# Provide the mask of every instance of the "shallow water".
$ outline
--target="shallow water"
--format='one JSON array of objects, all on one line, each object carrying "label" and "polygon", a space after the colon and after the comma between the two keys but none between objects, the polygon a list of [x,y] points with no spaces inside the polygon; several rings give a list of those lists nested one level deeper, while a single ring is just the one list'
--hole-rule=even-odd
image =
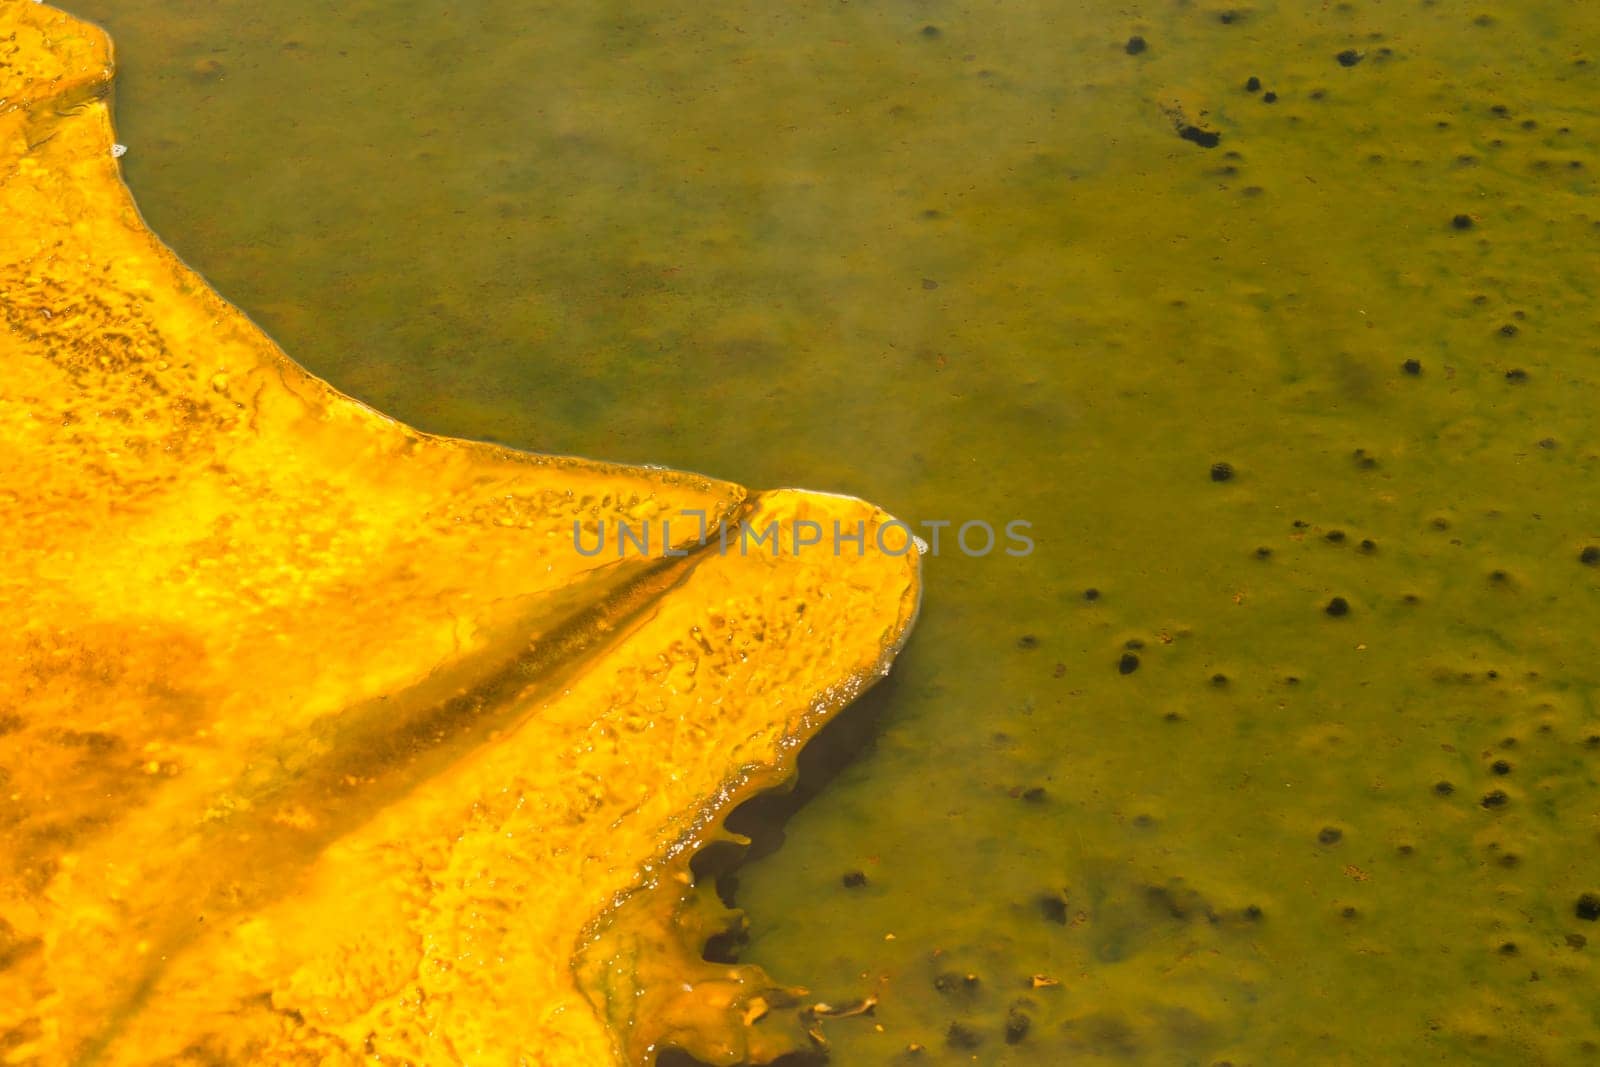
[{"label": "shallow water", "polygon": [[537,449],[698,469],[756,486],[796,484],[863,495],[913,522],[1032,522],[1033,554],[966,556],[945,532],[914,641],[849,729],[868,744],[782,828],[783,845],[735,874],[751,934],[740,955],[835,1002],[875,993],[876,1014],[829,1023],[835,1063],[959,1063],[1580,1062],[1600,1044],[1594,985],[1600,926],[1577,915],[1579,894],[1600,891],[1600,711],[1595,701],[1600,569],[1580,559],[1600,538],[1597,317],[1600,9],[1578,4],[1048,4],[712,5],[164,2],[94,0],[70,8],[107,26],[119,45],[118,121],[127,178],[153,228],[305,365],[347,391],[421,428]]}]

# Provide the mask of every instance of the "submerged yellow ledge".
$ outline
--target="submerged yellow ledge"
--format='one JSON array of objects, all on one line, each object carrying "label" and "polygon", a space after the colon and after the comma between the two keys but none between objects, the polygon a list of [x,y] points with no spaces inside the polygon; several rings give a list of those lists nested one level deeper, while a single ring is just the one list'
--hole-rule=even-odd
[{"label": "submerged yellow ledge", "polygon": [[[756,969],[703,964],[691,949],[703,926],[678,899],[690,856],[734,803],[790,775],[795,747],[885,670],[913,622],[919,594],[918,554],[878,548],[886,514],[856,500],[795,491],[758,493],[694,475],[527,454],[419,433],[348,399],[297,366],[148,233],[118,176],[109,114],[110,44],[99,30],[27,0],[0,0],[0,609],[0,1063],[12,1064],[198,1062],[596,1065],[647,1061],[667,1042],[722,1064],[770,1058],[788,1045],[793,1012]],[[863,542],[793,548],[808,522],[867,532]],[[777,521],[780,547],[719,545],[718,533]],[[655,535],[650,552],[615,552],[620,524]]]}]

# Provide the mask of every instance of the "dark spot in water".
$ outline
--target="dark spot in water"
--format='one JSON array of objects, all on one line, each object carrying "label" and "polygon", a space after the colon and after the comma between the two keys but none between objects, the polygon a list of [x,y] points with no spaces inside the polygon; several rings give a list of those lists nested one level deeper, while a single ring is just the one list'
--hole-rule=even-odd
[{"label": "dark spot in water", "polygon": [[1004,1039],[1007,1044],[1015,1045],[1021,1042],[1027,1035],[1031,1027],[1031,1021],[1030,1016],[1013,1007],[1008,1013],[1004,1031]]},{"label": "dark spot in water", "polygon": [[941,30],[936,26],[930,24],[925,26],[920,30],[923,37],[931,39],[938,38],[942,35]]},{"label": "dark spot in water", "polygon": [[1085,600],[1091,602],[1099,600],[1101,596],[1100,592],[1097,588],[1091,587],[1084,590],[1082,595]]},{"label": "dark spot in water", "polygon": [[1019,637],[1016,643],[1018,648],[1022,650],[1031,650],[1037,648],[1039,642],[1037,637],[1032,634],[1024,634]]},{"label": "dark spot in water", "polygon": [[1262,95],[1262,100],[1264,103],[1271,104],[1277,102],[1278,98],[1278,94],[1273,91],[1268,91]]},{"label": "dark spot in water", "polygon": [[1504,942],[1498,948],[1498,953],[1503,956],[1512,956],[1518,954],[1518,946],[1513,942]]},{"label": "dark spot in water", "polygon": [[1221,137],[1220,133],[1213,131],[1208,131],[1192,124],[1181,124],[1178,128],[1178,133],[1181,138],[1194,143],[1204,148],[1214,148],[1220,143]]},{"label": "dark spot in water", "polygon": [[980,984],[980,980],[976,974],[969,973],[963,974],[946,971],[935,976],[933,983],[936,990],[942,994],[947,995],[958,992],[970,993],[975,991]]},{"label": "dark spot in water", "polygon": [[1067,672],[1067,666],[1063,663],[1057,662],[1052,669],[1052,677],[1057,678],[1063,678]]},{"label": "dark spot in water", "polygon": [[1317,836],[1318,842],[1324,845],[1330,845],[1335,844],[1342,840],[1343,834],[1339,828],[1329,826],[1321,829]]},{"label": "dark spot in water", "polygon": [[1491,765],[1491,771],[1497,775],[1508,775],[1512,772],[1513,766],[1509,761],[1503,759],[1494,761]]},{"label": "dark spot in water", "polygon": [[1021,794],[1021,798],[1026,801],[1032,803],[1041,803],[1045,800],[1047,795],[1046,791],[1043,787],[1036,786],[1025,789]]},{"label": "dark spot in water", "polygon": [[1404,361],[1402,365],[1402,370],[1407,374],[1415,376],[1420,375],[1422,371],[1422,366],[1421,362],[1413,357]]},{"label": "dark spot in water", "polygon": [[1490,112],[1498,117],[1507,117],[1509,114],[1509,107],[1503,104],[1497,104],[1490,107]]},{"label": "dark spot in water", "polygon": [[1261,88],[1261,82],[1259,78],[1255,76],[1251,76],[1246,80],[1244,88],[1248,92],[1258,92]]},{"label": "dark spot in water", "polygon": [[1036,904],[1041,915],[1045,920],[1060,925],[1065,925],[1067,921],[1067,909],[1066,902],[1057,894],[1043,894],[1037,899]]},{"label": "dark spot in water", "polygon": [[1496,809],[1505,806],[1509,801],[1509,797],[1503,790],[1493,790],[1483,796],[1480,803],[1486,809]]},{"label": "dark spot in water", "polygon": [[1508,582],[1510,577],[1506,571],[1498,569],[1491,572],[1489,576],[1490,581],[1496,584],[1504,584]]},{"label": "dark spot in water", "polygon": [[935,290],[939,288],[939,284],[936,280],[928,278],[922,278],[920,284],[923,289],[929,291]]},{"label": "dark spot in water", "polygon": [[106,755],[116,751],[124,745],[121,738],[116,735],[99,731],[87,731],[65,730],[54,736],[61,745],[82,748],[95,755]]},{"label": "dark spot in water", "polygon": [[1359,545],[1359,550],[1363,553],[1368,554],[1372,554],[1376,552],[1378,548],[1377,543],[1370,539],[1363,539]]},{"label": "dark spot in water", "polygon": [[1273,553],[1271,548],[1266,546],[1260,546],[1255,549],[1254,554],[1255,558],[1262,560],[1270,559]]},{"label": "dark spot in water", "polygon": [[1147,43],[1142,36],[1136,35],[1129,37],[1125,45],[1125,52],[1130,55],[1137,55],[1146,51],[1148,47]]},{"label": "dark spot in water", "polygon": [[957,1049],[970,1050],[978,1048],[982,1042],[981,1035],[969,1025],[954,1020],[947,1030],[946,1039],[949,1046]]},{"label": "dark spot in water", "polygon": [[1573,949],[1581,949],[1586,946],[1587,940],[1584,935],[1576,933],[1568,933],[1565,937],[1566,944]]},{"label": "dark spot in water", "polygon": [[[1498,331],[1502,336],[1509,337],[1513,337],[1518,334],[1519,329],[1514,323],[1506,323],[1501,326]],[[1512,372],[1508,372],[1507,379],[1517,380],[1512,378]],[[1525,372],[1515,372],[1521,374],[1525,378]]]},{"label": "dark spot in water", "polygon": [[1243,909],[1242,915],[1247,920],[1253,922],[1259,922],[1263,917],[1263,910],[1257,905],[1252,904]]},{"label": "dark spot in water", "polygon": [[1126,652],[1119,658],[1118,668],[1120,673],[1124,675],[1128,675],[1136,671],[1140,665],[1140,660],[1138,656],[1131,652]]},{"label": "dark spot in water", "polygon": [[1210,467],[1210,479],[1215,482],[1225,482],[1235,478],[1235,469],[1229,462],[1217,462]]},{"label": "dark spot in water", "polygon": [[1575,915],[1580,919],[1587,921],[1595,921],[1600,920],[1600,893],[1590,892],[1585,892],[1578,897],[1575,906]]},{"label": "dark spot in water", "polygon": [[1219,673],[1215,673],[1211,678],[1212,685],[1219,688],[1226,687],[1229,681],[1226,675]]},{"label": "dark spot in water", "polygon": [[1600,565],[1600,546],[1594,545],[1590,545],[1583,548],[1580,553],[1578,558],[1580,563],[1590,566],[1595,566]]},{"label": "dark spot in water", "polygon": [[1347,615],[1349,611],[1349,605],[1345,598],[1336,596],[1330,600],[1324,609],[1329,616],[1336,617],[1341,617]]},{"label": "dark spot in water", "polygon": [[1453,784],[1448,781],[1439,781],[1434,785],[1433,790],[1436,795],[1443,796],[1448,796],[1453,794],[1455,790]]},{"label": "dark spot in water", "polygon": [[857,870],[852,870],[844,874],[841,879],[842,885],[846,888],[860,888],[866,886],[868,879],[864,872]]},{"label": "dark spot in water", "polygon": [[1327,532],[1324,536],[1326,541],[1335,544],[1342,544],[1346,539],[1346,534],[1341,530],[1335,529]]},{"label": "dark spot in water", "polygon": [[1457,230],[1467,230],[1472,228],[1474,224],[1473,219],[1468,214],[1456,214],[1451,221],[1453,228]]},{"label": "dark spot in water", "polygon": [[1335,58],[1340,65],[1344,67],[1352,67],[1361,62],[1363,55],[1355,49],[1347,49],[1338,53]]}]

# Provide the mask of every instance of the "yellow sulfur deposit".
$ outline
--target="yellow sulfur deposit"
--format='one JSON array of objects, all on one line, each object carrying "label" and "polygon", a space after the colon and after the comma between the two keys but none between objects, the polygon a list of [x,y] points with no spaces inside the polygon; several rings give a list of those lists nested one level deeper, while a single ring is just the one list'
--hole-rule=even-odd
[{"label": "yellow sulfur deposit", "polygon": [[110,45],[101,32],[40,4],[0,1],[0,609],[0,1063],[596,1064],[646,1062],[667,1043],[717,1064],[769,1059],[804,1037],[795,992],[775,988],[757,969],[703,963],[694,942],[716,928],[683,894],[690,858],[733,804],[787,777],[797,745],[885,670],[916,615],[918,556],[885,514],[856,500],[795,491],[759,493],[694,475],[527,454],[415,432],[341,395],[291,362],[147,232],[118,176],[109,117]]}]

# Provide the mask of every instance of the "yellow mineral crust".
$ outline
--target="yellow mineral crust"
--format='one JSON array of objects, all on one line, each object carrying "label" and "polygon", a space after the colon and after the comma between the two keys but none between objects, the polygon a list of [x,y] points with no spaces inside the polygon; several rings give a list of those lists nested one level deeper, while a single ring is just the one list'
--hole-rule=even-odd
[{"label": "yellow mineral crust", "polygon": [[[787,1001],[755,969],[708,966],[673,938],[705,934],[680,911],[688,858],[737,801],[788,776],[796,746],[884,670],[911,626],[920,589],[916,554],[876,547],[886,514],[856,500],[794,491],[757,493],[694,475],[535,455],[419,433],[358,404],[297,367],[148,233],[118,176],[109,114],[110,44],[100,30],[27,0],[0,1],[0,610],[0,1063],[353,1063],[596,1065],[648,1061],[665,1041],[727,1063],[775,1056],[785,1042],[762,1030]],[[651,532],[650,552],[615,547],[621,523]],[[740,539],[737,523],[762,531],[776,521],[780,547]],[[825,542],[796,550],[793,534],[821,528]],[[865,524],[865,551],[832,540]]]}]

